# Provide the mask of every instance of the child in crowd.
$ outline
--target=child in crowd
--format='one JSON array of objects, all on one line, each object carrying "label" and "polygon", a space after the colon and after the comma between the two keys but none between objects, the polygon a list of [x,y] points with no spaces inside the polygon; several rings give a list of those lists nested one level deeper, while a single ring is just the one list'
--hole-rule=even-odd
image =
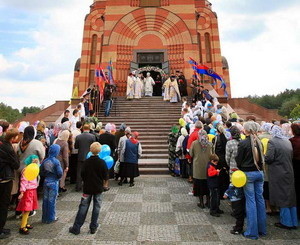
[{"label": "child in crowd", "polygon": [[212,154],[210,157],[210,161],[207,166],[207,181],[208,187],[210,191],[210,199],[211,197],[210,204],[210,215],[214,216],[215,217],[220,217],[220,213],[221,214],[225,213],[223,211],[219,209],[220,202],[219,187],[219,177],[220,169],[217,169],[217,165],[219,160],[219,158],[216,154]]},{"label": "child in crowd", "polygon": [[73,226],[69,228],[69,232],[75,235],[79,234],[81,228],[85,221],[90,204],[93,198],[93,208],[91,221],[90,226],[90,233],[95,234],[99,225],[98,220],[102,199],[102,193],[104,190],[104,185],[108,179],[108,170],[106,164],[103,160],[98,157],[101,147],[100,143],[95,142],[91,144],[90,149],[93,155],[89,158],[85,160],[82,168],[81,175],[83,183],[83,193],[80,205]]},{"label": "child in crowd", "polygon": [[43,195],[42,218],[42,222],[48,224],[57,221],[56,212],[56,200],[58,195],[59,181],[63,174],[63,171],[60,162],[57,157],[60,152],[60,146],[56,144],[52,144],[49,150],[49,156],[42,162],[40,170],[40,175],[45,177],[43,189]]},{"label": "child in crowd", "polygon": [[[29,233],[29,229],[33,229],[33,227],[32,226],[28,224],[28,219],[30,212],[38,209],[38,203],[37,192],[38,182],[37,178],[31,181],[27,180],[24,175],[25,171],[25,167],[21,174],[20,185],[20,194],[18,198],[20,201],[17,206],[16,211],[18,211],[22,212],[22,216],[21,225],[19,231],[20,234],[24,235],[28,235]],[[24,162],[25,166],[27,166],[31,164],[39,164],[39,160],[38,156],[34,155],[31,155],[26,158]]]},{"label": "child in crowd", "polygon": [[245,201],[244,197],[243,188],[238,188],[230,184],[223,197],[224,199],[229,198],[231,202],[232,211],[233,211],[232,215],[236,220],[236,224],[230,232],[230,233],[235,235],[242,234],[243,230],[245,214]]}]

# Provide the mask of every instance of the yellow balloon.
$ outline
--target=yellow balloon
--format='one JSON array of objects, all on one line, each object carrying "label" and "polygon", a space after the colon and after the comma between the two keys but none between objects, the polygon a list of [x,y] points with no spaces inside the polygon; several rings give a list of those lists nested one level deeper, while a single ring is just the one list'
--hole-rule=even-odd
[{"label": "yellow balloon", "polygon": [[269,139],[268,138],[265,138],[261,139],[261,140],[263,147],[263,152],[265,156],[267,152]]},{"label": "yellow balloon", "polygon": [[186,123],[184,119],[182,118],[179,119],[179,124],[181,127],[185,127],[186,125]]},{"label": "yellow balloon", "polygon": [[208,134],[209,142],[212,142],[215,137],[216,136],[212,134]]},{"label": "yellow balloon", "polygon": [[32,180],[36,179],[39,174],[39,165],[35,163],[33,163],[29,164],[25,169],[24,172],[24,176],[28,181],[32,181]]},{"label": "yellow balloon", "polygon": [[241,134],[241,139],[244,140],[246,139],[246,136],[243,134]]},{"label": "yellow balloon", "polygon": [[234,172],[231,177],[231,181],[234,186],[239,188],[244,186],[246,184],[247,180],[247,178],[244,172],[242,171],[238,170]]}]

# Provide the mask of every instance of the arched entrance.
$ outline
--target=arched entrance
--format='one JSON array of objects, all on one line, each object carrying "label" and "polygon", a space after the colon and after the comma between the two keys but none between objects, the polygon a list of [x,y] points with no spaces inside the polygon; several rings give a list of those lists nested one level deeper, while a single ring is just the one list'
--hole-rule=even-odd
[{"label": "arched entrance", "polygon": [[162,94],[162,77],[166,74],[164,70],[158,67],[154,66],[147,66],[139,68],[136,71],[137,74],[142,73],[144,77],[146,77],[148,72],[149,72],[152,78],[154,79],[155,83],[154,87],[153,88],[153,96],[161,96]]}]

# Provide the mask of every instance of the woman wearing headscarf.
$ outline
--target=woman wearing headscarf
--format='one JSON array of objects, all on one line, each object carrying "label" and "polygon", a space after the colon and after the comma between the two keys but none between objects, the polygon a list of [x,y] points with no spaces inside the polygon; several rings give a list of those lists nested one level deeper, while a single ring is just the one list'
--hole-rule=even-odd
[{"label": "woman wearing headscarf", "polygon": [[[264,181],[263,194],[266,205],[266,213],[270,215],[275,214],[276,212],[276,207],[274,207],[270,205],[269,190],[269,186],[268,169],[268,165],[265,165],[264,177]],[[262,132],[258,135],[258,136],[261,141],[263,146],[263,151],[266,155],[268,142],[272,137],[272,135],[270,133],[271,129],[273,126],[273,124],[271,123],[263,123],[260,131]]]},{"label": "woman wearing headscarf", "polygon": [[[194,180],[193,190],[194,196],[198,196],[199,200],[198,207],[203,208],[206,206],[209,207],[209,190],[207,184],[207,173],[206,175],[207,163],[209,162],[209,158],[212,153],[212,145],[209,141],[207,134],[205,130],[200,130],[198,140],[194,141],[191,146],[190,151],[190,155],[193,159],[193,182]],[[204,206],[203,197],[206,196],[206,203]]]},{"label": "woman wearing headscarf", "polygon": [[177,140],[176,149],[176,154],[178,155],[180,162],[180,173],[181,177],[186,178],[188,177],[187,168],[187,160],[183,151],[183,142],[185,138],[188,134],[187,130],[184,127],[180,129],[181,134]]},{"label": "woman wearing headscarf", "polygon": [[231,138],[232,136],[231,140],[228,141],[226,145],[226,153],[225,158],[231,174],[236,170],[237,170],[237,164],[235,158],[237,155],[238,145],[241,139],[241,133],[239,129],[235,126],[233,126],[230,128]]},{"label": "woman wearing headscarf", "polygon": [[37,129],[35,139],[36,139],[42,142],[43,144],[46,148],[48,147],[47,142],[46,136],[44,130],[45,132],[46,126],[45,122],[41,121],[37,124]]},{"label": "woman wearing headscarf", "polygon": [[179,128],[177,125],[173,125],[171,129],[171,131],[168,136],[169,154],[169,162],[168,164],[169,170],[172,176],[175,176],[174,169],[175,171],[175,167],[176,151],[176,146],[179,135]]},{"label": "woman wearing headscarf", "polygon": [[216,125],[217,130],[217,134],[215,138],[213,140],[213,145],[214,152],[219,158],[219,160],[217,168],[220,169],[219,178],[219,183],[220,197],[223,197],[225,192],[228,188],[229,184],[229,168],[227,164],[226,163],[226,156],[225,158],[226,152],[226,145],[227,143],[226,132],[223,126],[220,123]]},{"label": "woman wearing headscarf", "polygon": [[293,155],[293,148],[291,142],[283,134],[282,130],[278,125],[274,125],[271,130],[272,139],[268,142],[268,148],[265,160],[269,167],[268,171],[269,175],[269,179],[270,201],[271,204],[280,208],[280,222],[275,224],[275,226],[280,228],[287,229],[292,229],[298,226],[297,214],[296,201],[296,195],[294,181],[294,175],[292,159]]},{"label": "woman wearing headscarf", "polygon": [[120,144],[119,143],[120,138],[124,136],[125,134],[126,124],[124,123],[122,123],[119,128],[119,130],[115,133],[116,141],[116,145]]},{"label": "woman wearing headscarf", "polygon": [[65,130],[61,132],[58,137],[54,142],[54,144],[56,144],[60,146],[60,151],[57,158],[60,162],[63,171],[63,175],[60,180],[59,187],[59,191],[62,192],[66,192],[67,190],[65,187],[65,181],[69,167],[69,157],[70,153],[69,148],[68,141],[70,134],[71,133],[67,130]]},{"label": "woman wearing headscarf", "polygon": [[244,237],[252,239],[258,239],[260,235],[266,235],[266,213],[264,200],[263,195],[264,174],[263,172],[264,158],[262,150],[262,146],[260,141],[257,136],[257,133],[260,127],[258,124],[252,121],[249,121],[244,124],[246,139],[239,143],[238,148],[236,159],[237,164],[238,168],[246,174],[247,178],[247,182],[243,189],[244,191],[246,202],[247,229],[244,233]]},{"label": "woman wearing headscarf", "polygon": [[134,187],[134,178],[139,176],[138,160],[142,155],[142,148],[141,144],[138,140],[139,133],[137,132],[133,132],[131,137],[129,138],[131,139],[126,140],[125,146],[122,150],[121,154],[124,159],[124,168],[122,171],[121,182],[120,180],[119,185],[122,185],[124,179],[126,178],[130,178],[130,187]]},{"label": "woman wearing headscarf", "polygon": [[39,162],[42,162],[45,157],[45,148],[42,142],[36,139],[35,140],[36,133],[36,129],[32,126],[27,126],[24,130],[23,138],[19,143],[17,147],[17,154],[19,158],[20,162],[20,168],[18,169],[14,183],[17,186],[19,186],[19,183],[22,171],[25,167],[26,166],[25,161],[30,155],[34,155],[38,156],[39,160]]},{"label": "woman wearing headscarf", "polygon": [[297,201],[297,207],[298,217],[300,217],[300,121],[294,121],[291,127],[294,137],[290,138],[291,144],[292,142],[293,152],[293,160],[292,158],[293,163],[294,175],[295,182],[295,186]]}]

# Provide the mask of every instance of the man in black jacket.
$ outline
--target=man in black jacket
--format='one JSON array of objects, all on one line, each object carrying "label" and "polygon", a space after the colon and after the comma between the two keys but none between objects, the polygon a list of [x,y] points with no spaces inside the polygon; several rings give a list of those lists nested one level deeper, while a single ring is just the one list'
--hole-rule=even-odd
[{"label": "man in black jacket", "polygon": [[82,185],[81,170],[84,162],[89,151],[90,147],[91,144],[96,141],[96,139],[95,135],[91,134],[90,131],[90,126],[89,124],[85,124],[83,127],[83,133],[79,135],[76,137],[75,142],[74,148],[77,149],[78,149],[78,158],[77,173],[76,186],[76,190],[77,192],[81,191]]},{"label": "man in black jacket", "polygon": [[20,163],[17,155],[12,147],[12,143],[16,142],[18,138],[19,133],[17,129],[8,129],[4,137],[0,142],[0,239],[6,238],[10,236],[10,229],[4,229],[5,224],[7,219],[8,208],[10,201],[11,192],[13,184],[14,174],[14,170],[16,170],[20,167]]},{"label": "man in black jacket", "polygon": [[80,205],[74,223],[72,227],[70,227],[69,232],[75,235],[78,235],[83,224],[84,224],[90,204],[93,198],[93,208],[91,221],[90,226],[90,233],[95,234],[99,225],[98,222],[102,199],[102,193],[104,190],[104,185],[108,179],[108,170],[106,164],[103,160],[98,157],[101,147],[100,143],[95,142],[90,146],[90,150],[93,155],[85,161],[82,169],[81,174],[83,182],[83,193]]}]

